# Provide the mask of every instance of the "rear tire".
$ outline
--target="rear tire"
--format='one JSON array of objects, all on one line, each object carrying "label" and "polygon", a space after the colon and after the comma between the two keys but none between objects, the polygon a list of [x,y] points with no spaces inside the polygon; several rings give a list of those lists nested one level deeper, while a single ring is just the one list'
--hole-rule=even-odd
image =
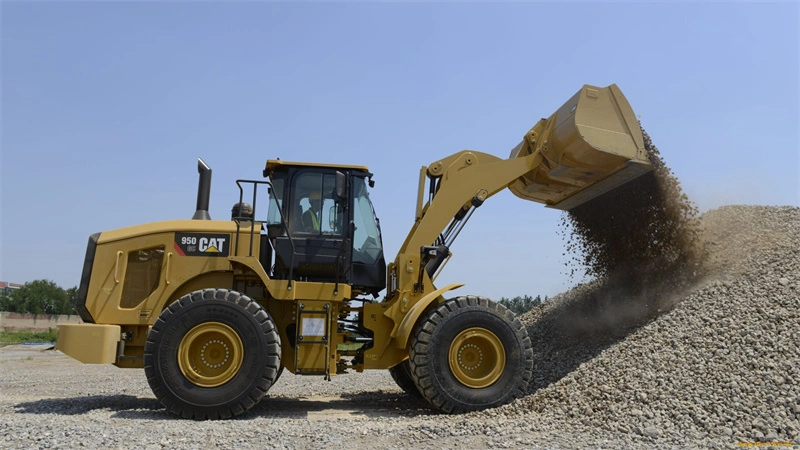
[{"label": "rear tire", "polygon": [[486,298],[473,296],[466,296],[449,300],[432,310],[419,324],[411,343],[409,364],[412,378],[422,396],[434,407],[448,413],[459,413],[500,406],[524,395],[532,376],[533,354],[531,342],[523,325],[508,309]]},{"label": "rear tire", "polygon": [[411,371],[408,359],[401,363],[389,369],[390,374],[398,386],[409,395],[415,398],[423,398],[417,387],[411,375]]},{"label": "rear tire", "polygon": [[149,384],[155,395],[170,412],[185,418],[202,419],[230,418],[249,410],[264,396],[277,377],[280,366],[280,339],[274,323],[268,313],[255,301],[238,292],[222,289],[206,289],[185,295],[165,309],[153,325],[145,345],[144,354],[144,369]]}]

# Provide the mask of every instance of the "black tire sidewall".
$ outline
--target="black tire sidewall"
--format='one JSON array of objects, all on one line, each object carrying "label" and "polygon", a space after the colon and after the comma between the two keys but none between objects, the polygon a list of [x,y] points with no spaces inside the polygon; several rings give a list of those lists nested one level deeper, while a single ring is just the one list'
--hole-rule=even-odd
[{"label": "black tire sidewall", "polygon": [[[235,415],[237,407],[254,392],[259,392],[258,388],[269,369],[266,362],[268,351],[268,339],[254,315],[238,304],[227,300],[211,299],[203,299],[180,307],[163,325],[152,341],[152,373],[148,373],[148,380],[152,376],[157,384],[169,398],[170,410],[182,415],[188,410],[196,417],[206,415],[213,417],[222,411],[230,408]],[[222,385],[214,387],[203,387],[195,385],[184,376],[178,364],[178,351],[182,339],[193,327],[207,322],[216,322],[224,324],[234,330],[241,340],[243,351],[243,358],[239,369],[232,379]]]},{"label": "black tire sidewall", "polygon": [[[498,406],[506,403],[516,396],[522,373],[525,369],[524,344],[508,320],[499,310],[486,308],[479,305],[463,306],[446,314],[432,332],[428,349],[428,360],[429,372],[434,386],[445,399],[445,404],[450,403],[454,405],[454,412],[475,410]],[[505,352],[505,366],[499,380],[485,388],[470,388],[461,383],[455,376],[450,368],[449,355],[451,345],[460,332],[475,327],[483,328],[494,333],[501,342]]]}]

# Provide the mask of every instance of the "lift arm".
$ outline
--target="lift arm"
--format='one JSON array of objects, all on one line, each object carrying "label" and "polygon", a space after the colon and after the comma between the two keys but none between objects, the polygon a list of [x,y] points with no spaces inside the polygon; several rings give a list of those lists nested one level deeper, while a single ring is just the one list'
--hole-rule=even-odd
[{"label": "lift arm", "polygon": [[[586,85],[548,119],[542,119],[526,133],[521,143],[512,150],[509,160],[467,149],[422,167],[415,222],[399,251],[395,266],[400,267],[402,256],[421,255],[421,265],[425,265],[427,259],[439,258],[438,264],[472,212],[487,199],[507,187],[520,198],[545,204],[556,209],[569,210],[651,170],[638,121],[629,103],[616,85],[601,88]],[[427,202],[423,205],[426,178],[429,186]],[[435,268],[427,274],[434,277]],[[400,280],[399,287],[407,284]],[[399,272],[410,274],[407,270]]]}]

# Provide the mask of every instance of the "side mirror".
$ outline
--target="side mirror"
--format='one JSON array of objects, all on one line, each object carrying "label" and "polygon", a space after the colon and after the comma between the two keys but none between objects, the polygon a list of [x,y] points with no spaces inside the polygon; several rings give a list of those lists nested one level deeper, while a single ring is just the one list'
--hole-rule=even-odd
[{"label": "side mirror", "polygon": [[336,202],[344,201],[347,197],[347,182],[345,174],[341,172],[337,171],[335,175],[335,190]]}]

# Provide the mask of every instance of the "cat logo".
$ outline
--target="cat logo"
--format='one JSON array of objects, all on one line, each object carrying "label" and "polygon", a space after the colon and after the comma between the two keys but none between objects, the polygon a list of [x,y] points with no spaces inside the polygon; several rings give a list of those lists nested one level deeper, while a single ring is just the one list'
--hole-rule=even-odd
[{"label": "cat logo", "polygon": [[225,251],[225,244],[226,238],[211,238],[201,237],[198,243],[198,247],[199,251],[207,253],[219,253]]},{"label": "cat logo", "polygon": [[229,255],[229,250],[230,234],[192,233],[175,233],[174,249],[182,256],[226,257]]}]

